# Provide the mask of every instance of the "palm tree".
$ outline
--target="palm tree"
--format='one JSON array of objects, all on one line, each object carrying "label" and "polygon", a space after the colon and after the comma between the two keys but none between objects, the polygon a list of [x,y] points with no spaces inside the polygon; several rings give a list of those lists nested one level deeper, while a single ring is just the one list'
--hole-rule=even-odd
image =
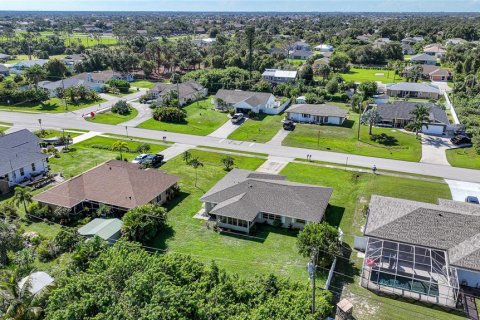
[{"label": "palm tree", "polygon": [[38,65],[33,65],[33,66],[25,70],[25,75],[29,82],[35,84],[33,85],[37,88],[39,82],[44,79],[46,78],[46,72],[44,68],[42,66]]},{"label": "palm tree", "polygon": [[196,176],[195,177],[195,188],[197,185],[198,175],[197,170],[199,167],[203,167],[205,165],[197,158],[199,157],[194,157],[189,161],[189,165],[195,169]]},{"label": "palm tree", "polygon": [[113,143],[112,148],[113,151],[119,151],[120,153],[120,160],[123,160],[123,154],[124,150],[126,153],[129,149],[128,144],[124,141],[115,141],[117,142]]},{"label": "palm tree", "polygon": [[188,164],[192,156],[190,152],[189,151],[185,151],[182,155],[182,157],[186,164]]},{"label": "palm tree", "polygon": [[376,108],[375,107],[370,109],[363,113],[360,119],[361,123],[369,125],[369,135],[372,135],[372,127],[378,123],[381,119],[380,115]]},{"label": "palm tree", "polygon": [[413,121],[411,124],[412,128],[414,129],[416,133],[416,137],[418,137],[418,135],[423,126],[425,126],[428,130],[428,124],[430,120],[429,117],[429,109],[426,107],[422,105],[416,105],[415,109],[410,112],[413,116]]},{"label": "palm tree", "polygon": [[13,200],[14,202],[18,207],[22,202],[24,207],[25,213],[27,213],[27,203],[31,203],[32,201],[32,196],[31,191],[29,188],[17,186],[14,190],[14,195]]}]

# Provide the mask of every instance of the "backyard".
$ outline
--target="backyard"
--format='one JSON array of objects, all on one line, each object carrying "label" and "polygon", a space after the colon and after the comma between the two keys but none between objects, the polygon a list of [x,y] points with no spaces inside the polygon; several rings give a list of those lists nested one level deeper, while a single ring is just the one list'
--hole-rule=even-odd
[{"label": "backyard", "polygon": [[259,143],[263,143],[267,142],[272,139],[275,135],[282,127],[281,120],[285,117],[283,113],[278,115],[271,115],[259,114],[257,119],[249,119],[240,125],[240,127],[227,137],[228,139],[257,142]]},{"label": "backyard", "polygon": [[138,115],[138,111],[134,108],[131,108],[131,110],[129,114],[123,115],[116,113],[111,112],[111,111],[103,113],[98,113],[92,118],[89,117],[85,119],[90,122],[91,122],[116,125],[130,120],[134,118]]},{"label": "backyard", "polygon": [[132,82],[129,84],[133,87],[136,87],[149,89],[153,87],[155,83],[152,82],[147,80],[137,80]]},{"label": "backyard", "polygon": [[170,123],[158,121],[152,118],[140,124],[138,127],[146,129],[182,133],[205,136],[211,133],[223,125],[228,119],[227,114],[215,110],[211,102],[211,97],[193,103],[183,108],[188,114],[184,123]]},{"label": "backyard", "polygon": [[[330,151],[401,160],[418,162],[421,158],[421,141],[417,140],[414,134],[407,133],[391,128],[381,128],[375,127],[371,130],[374,136],[370,136],[368,126],[361,125],[360,135],[361,139],[357,142],[358,122],[358,114],[350,113],[349,117],[342,126],[328,125],[320,125],[298,124],[295,129],[284,140],[282,144],[288,146],[306,148]],[[372,140],[372,137],[376,138],[376,142]]]},{"label": "backyard", "polygon": [[474,147],[470,147],[466,148],[449,149],[446,152],[447,159],[451,166],[458,167],[468,168],[473,169],[480,169],[480,155],[476,151]]},{"label": "backyard", "polygon": [[352,67],[348,73],[341,74],[342,78],[346,81],[362,82],[371,81],[380,81],[384,83],[390,83],[395,82],[404,81],[404,79],[398,75],[394,77],[394,70],[378,69],[364,69]]},{"label": "backyard", "polygon": [[107,101],[103,99],[92,101],[81,101],[78,103],[74,104],[70,101],[67,101],[67,105],[66,107],[63,99],[57,98],[51,98],[48,100],[43,102],[27,103],[16,104],[12,105],[0,104],[0,110],[17,111],[35,112],[48,113],[61,113],[69,111],[73,111],[92,106]]}]

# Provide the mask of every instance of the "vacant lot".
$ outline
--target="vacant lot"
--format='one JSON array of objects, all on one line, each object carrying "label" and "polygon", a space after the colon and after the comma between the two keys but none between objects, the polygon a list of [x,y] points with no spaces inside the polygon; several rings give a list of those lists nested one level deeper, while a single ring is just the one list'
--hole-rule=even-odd
[{"label": "vacant lot", "polygon": [[117,113],[109,112],[104,113],[96,114],[94,118],[86,118],[87,121],[92,122],[115,125],[118,124],[128,121],[134,118],[138,115],[138,111],[134,108],[131,108],[131,110],[129,114],[125,115],[121,115]]},{"label": "vacant lot", "polygon": [[152,118],[142,123],[138,126],[140,128],[172,132],[184,133],[196,135],[208,135],[224,124],[228,119],[227,114],[214,110],[210,97],[193,103],[183,108],[187,113],[187,117],[185,123],[170,123],[158,121]]},{"label": "vacant lot", "polygon": [[447,160],[451,165],[455,167],[459,167],[475,169],[480,169],[480,156],[472,146],[468,148],[464,148],[452,149],[446,151]]},{"label": "vacant lot", "polygon": [[285,117],[284,114],[276,115],[270,115],[260,114],[258,119],[249,119],[245,122],[227,138],[232,139],[246,141],[250,141],[262,143],[266,142],[272,139],[275,135],[282,127],[281,120]]},{"label": "vacant lot", "polygon": [[101,103],[107,101],[102,99],[95,101],[87,101],[81,102],[74,104],[70,101],[67,101],[67,106],[65,106],[64,100],[57,98],[52,98],[48,100],[40,103],[26,103],[11,105],[0,104],[0,110],[21,111],[31,112],[52,113],[60,113],[77,110]]},{"label": "vacant lot", "polygon": [[363,82],[372,81],[380,81],[384,83],[389,83],[403,81],[404,79],[398,75],[394,77],[394,70],[378,69],[369,69],[351,68],[349,72],[341,75],[345,81]]},{"label": "vacant lot", "polygon": [[[358,118],[358,114],[350,114],[343,126],[325,125],[316,125],[300,124],[296,126],[295,130],[288,135],[283,142],[283,144],[289,146],[331,151],[361,155],[418,162],[421,158],[421,143],[414,135],[390,128],[380,128],[374,127],[372,132],[374,136],[369,135],[368,126],[361,126],[360,141],[357,140]],[[375,142],[372,137],[376,138]]]},{"label": "vacant lot", "polygon": [[136,80],[138,81],[130,82],[131,86],[136,87],[144,88],[149,89],[153,87],[155,83],[152,82],[147,80]]},{"label": "vacant lot", "polygon": [[[287,176],[288,180],[304,183],[315,184],[334,188],[326,218],[328,222],[341,228],[344,233],[344,247],[353,247],[353,235],[361,235],[361,226],[365,223],[364,208],[368,203],[371,195],[375,194],[435,203],[438,198],[452,199],[448,186],[442,182],[429,182],[420,180],[352,172],[338,169],[324,168],[306,164],[291,163],[280,173]],[[351,300],[354,304],[354,317],[359,320],[373,319],[377,320],[390,319],[419,319],[418,311],[425,315],[421,319],[458,319],[454,315],[422,306],[408,303],[385,297],[380,297],[360,287],[358,275],[361,267],[362,259],[357,259],[356,252],[352,252],[350,257],[351,263],[339,258],[336,271],[349,276],[335,275],[334,280],[335,291],[339,292],[341,285],[346,284],[347,288],[343,295]]]}]

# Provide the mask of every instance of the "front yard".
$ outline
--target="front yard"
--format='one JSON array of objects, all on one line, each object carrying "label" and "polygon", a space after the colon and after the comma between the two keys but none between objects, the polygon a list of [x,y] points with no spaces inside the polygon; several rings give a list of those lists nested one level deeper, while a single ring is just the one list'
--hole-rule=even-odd
[{"label": "front yard", "polygon": [[278,115],[270,115],[260,114],[258,119],[249,119],[240,125],[240,127],[227,137],[229,139],[247,141],[262,143],[267,142],[272,139],[275,135],[282,127],[281,119],[282,121],[285,116],[283,113]]},{"label": "front yard", "polygon": [[155,83],[147,80],[137,80],[132,82],[129,84],[133,87],[136,87],[149,89],[153,87]]},{"label": "front yard", "polygon": [[86,118],[87,121],[92,122],[115,125],[118,124],[128,121],[134,118],[138,115],[138,111],[134,108],[132,106],[130,113],[126,115],[121,115],[117,113],[109,112],[95,114],[95,118]]},{"label": "front yard", "polygon": [[447,159],[451,166],[458,167],[468,168],[473,169],[480,169],[480,156],[473,147],[450,149],[446,151]]},{"label": "front yard", "polygon": [[414,134],[407,133],[391,128],[380,128],[374,127],[372,133],[377,138],[374,142],[369,135],[368,126],[361,126],[360,141],[357,141],[358,115],[350,113],[348,121],[347,119],[343,126],[323,125],[297,124],[296,128],[283,140],[283,145],[295,147],[314,149],[376,157],[418,162],[421,158],[421,141],[417,140]]},{"label": "front yard", "polygon": [[39,103],[25,103],[12,105],[0,104],[0,110],[17,111],[33,112],[50,113],[60,113],[77,110],[101,103],[107,101],[103,99],[93,101],[82,101],[78,103],[74,104],[70,101],[67,101],[67,105],[66,107],[63,99],[55,98],[50,98],[49,100]]},{"label": "front yard", "polygon": [[205,136],[211,133],[223,125],[228,119],[228,114],[217,111],[211,103],[211,96],[202,100],[193,103],[183,108],[187,113],[187,117],[185,123],[170,123],[158,121],[152,118],[140,124],[138,127],[146,129],[182,133]]}]

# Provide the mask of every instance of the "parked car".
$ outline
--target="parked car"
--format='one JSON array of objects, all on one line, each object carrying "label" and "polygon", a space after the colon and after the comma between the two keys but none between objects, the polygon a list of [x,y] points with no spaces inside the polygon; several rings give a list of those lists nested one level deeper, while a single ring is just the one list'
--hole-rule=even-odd
[{"label": "parked car", "polygon": [[293,131],[295,128],[295,123],[293,121],[289,120],[285,120],[283,124],[283,128],[284,130]]},{"label": "parked car", "polygon": [[477,197],[473,196],[467,196],[465,200],[465,202],[475,204],[479,204],[479,199]]},{"label": "parked car", "polygon": [[147,154],[141,154],[139,155],[132,160],[132,163],[136,163],[141,164],[144,159],[149,155]]},{"label": "parked car", "polygon": [[156,167],[161,165],[163,161],[164,157],[163,155],[159,154],[150,154],[142,160],[141,164],[143,165],[147,165],[152,167]]},{"label": "parked car", "polygon": [[232,116],[231,121],[232,123],[236,124],[242,121],[244,117],[245,116],[241,113],[236,113]]},{"label": "parked car", "polygon": [[451,137],[451,142],[456,145],[471,144],[471,138],[465,135],[457,135],[452,138]]}]

